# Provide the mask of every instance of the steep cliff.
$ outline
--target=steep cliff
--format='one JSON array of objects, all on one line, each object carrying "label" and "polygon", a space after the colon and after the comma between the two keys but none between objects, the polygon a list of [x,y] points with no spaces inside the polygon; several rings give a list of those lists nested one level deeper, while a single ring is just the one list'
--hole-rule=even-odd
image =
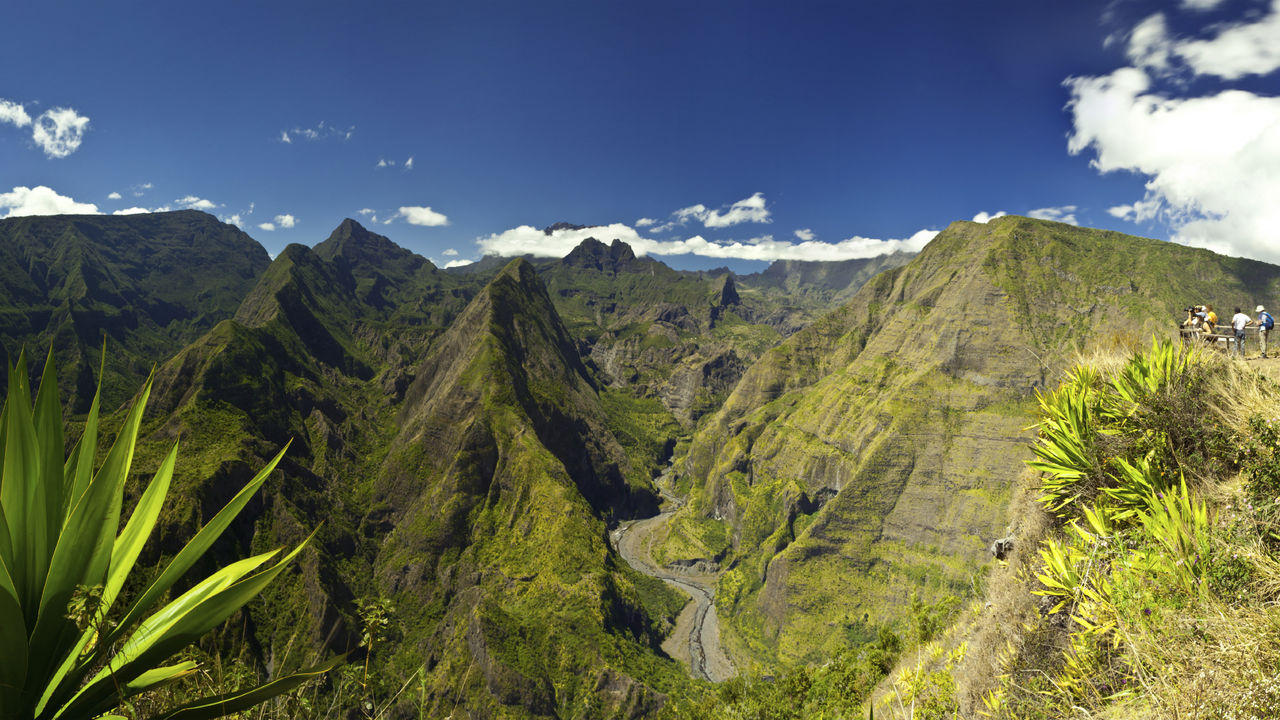
[{"label": "steep cliff", "polygon": [[1184,306],[1196,301],[1246,305],[1280,291],[1280,268],[1150,240],[1009,216],[985,225],[956,222],[909,264],[874,278],[850,303],[768,352],[748,371],[720,410],[699,429],[682,468],[695,494],[667,548],[668,557],[721,556],[730,568],[721,581],[718,604],[736,633],[740,653],[787,662],[819,659],[898,617],[915,592],[927,599],[968,593],[986,558],[986,545],[1007,531],[1010,488],[1029,452],[1027,431],[1034,394],[1061,370],[1074,351],[1087,345],[1171,332]]}]

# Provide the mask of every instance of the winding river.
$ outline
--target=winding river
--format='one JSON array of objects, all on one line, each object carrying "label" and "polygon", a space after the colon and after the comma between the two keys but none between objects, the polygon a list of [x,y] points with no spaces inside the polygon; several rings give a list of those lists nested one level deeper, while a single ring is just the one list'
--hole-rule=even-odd
[{"label": "winding river", "polygon": [[[677,619],[673,632],[662,645],[663,650],[689,667],[692,677],[719,683],[735,676],[737,672],[720,643],[718,621],[713,599],[717,575],[659,567],[653,561],[651,549],[655,534],[669,522],[675,509],[666,509],[654,517],[622,523],[612,533],[613,544],[621,556],[637,571],[662,580],[688,594],[692,602],[686,605]],[[679,501],[664,491],[662,495],[670,501],[668,507],[678,508]]]}]

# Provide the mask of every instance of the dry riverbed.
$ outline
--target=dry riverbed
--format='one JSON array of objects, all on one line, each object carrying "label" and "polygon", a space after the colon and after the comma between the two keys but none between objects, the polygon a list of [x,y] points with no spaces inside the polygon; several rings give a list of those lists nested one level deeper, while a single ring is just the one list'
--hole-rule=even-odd
[{"label": "dry riverbed", "polygon": [[661,648],[669,655],[686,664],[694,677],[719,683],[735,676],[736,669],[725,653],[719,639],[719,626],[713,599],[717,575],[658,567],[653,561],[651,550],[654,535],[669,521],[673,511],[665,510],[657,516],[621,524],[612,534],[613,543],[621,556],[635,569],[645,574],[661,579],[686,593],[691,599],[678,617],[672,634],[664,642]]}]

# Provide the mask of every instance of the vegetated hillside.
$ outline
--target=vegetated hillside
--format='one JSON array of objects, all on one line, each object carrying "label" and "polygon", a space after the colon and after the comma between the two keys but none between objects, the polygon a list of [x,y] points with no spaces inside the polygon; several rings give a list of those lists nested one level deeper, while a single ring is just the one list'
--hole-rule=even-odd
[{"label": "vegetated hillside", "polygon": [[872,257],[839,261],[815,261],[777,260],[762,272],[739,276],[739,282],[749,287],[759,287],[779,290],[794,298],[815,297],[826,303],[839,304],[847,301],[870,279],[884,271],[904,265],[914,257],[915,253],[896,251],[892,253]]},{"label": "vegetated hillside", "polygon": [[148,414],[148,438],[138,459],[143,470],[158,462],[165,444],[182,437],[182,459],[175,478],[177,502],[166,508],[159,543],[150,552],[162,554],[201,525],[222,503],[224,491],[287,443],[293,443],[280,466],[279,483],[271,483],[231,530],[229,545],[215,548],[215,560],[241,556],[245,549],[294,542],[323,522],[322,528],[300,569],[297,584],[276,586],[250,616],[260,660],[294,647],[290,662],[304,662],[306,653],[347,649],[360,634],[353,599],[376,593],[368,579],[381,538],[361,522],[368,512],[373,483],[394,432],[395,418],[416,364],[476,291],[350,221],[314,250],[296,244],[285,247],[234,313],[159,368]]},{"label": "vegetated hillside", "polygon": [[1118,351],[1087,354],[1039,404],[1035,459],[1021,480],[1020,525],[1011,557],[991,574],[984,593],[937,642],[907,656],[877,702],[875,717],[907,717],[904,707],[930,708],[914,717],[1052,718],[1074,716],[1105,718],[1274,718],[1280,703],[1280,638],[1277,609],[1280,584],[1280,417],[1280,369],[1267,361],[1243,363],[1195,347],[1191,353],[1169,343],[1130,353]]},{"label": "vegetated hillside", "polygon": [[[165,439],[184,438],[177,493],[188,501],[167,509],[159,554],[205,520],[226,486],[292,438],[278,481],[247,512],[220,556],[295,541],[323,521],[323,528],[289,582],[271,590],[247,615],[252,656],[265,665],[304,663],[318,653],[353,648],[374,617],[386,622],[370,658],[372,681],[355,683],[347,675],[328,696],[340,708],[364,703],[439,716],[456,707],[487,718],[565,715],[570,703],[616,717],[644,713],[661,703],[664,692],[686,681],[679,665],[659,655],[660,631],[683,603],[660,583],[637,575],[606,546],[607,521],[656,506],[648,478],[663,444],[644,401],[600,391],[529,263],[517,261],[484,286],[445,273],[349,220],[313,251],[297,244],[284,249],[236,313],[160,368],[140,469],[156,465]],[[416,692],[394,697],[406,681]],[[620,444],[614,426],[629,430]]]},{"label": "vegetated hillside", "polygon": [[[608,244],[589,237],[563,259],[530,259],[547,284],[556,308],[580,343],[580,351],[598,369],[605,383],[636,397],[658,399],[686,428],[720,405],[746,369],[761,353],[831,310],[882,269],[904,264],[911,256],[899,253],[869,259],[834,262],[779,261],[762,273],[738,277],[727,269],[693,272],[674,270],[651,257],[638,257],[627,243],[617,239]],[[508,260],[488,255],[484,260],[453,272],[466,275],[490,276]]]},{"label": "vegetated hillside", "polygon": [[263,246],[238,229],[197,210],[129,216],[70,215],[0,219],[0,344],[12,360],[23,345],[34,354],[55,348],[66,396],[79,411],[85,411],[96,387],[105,338],[107,353],[102,381],[104,406],[114,408],[133,393],[153,367],[230,315],[270,262]]},{"label": "vegetated hillside", "polygon": [[1034,393],[1052,383],[1074,349],[1130,332],[1169,332],[1192,301],[1241,306],[1280,294],[1280,268],[1147,239],[1008,216],[986,224],[954,223],[909,264],[874,278],[850,303],[768,352],[745,375],[723,407],[701,426],[680,469],[693,494],[666,545],[667,559],[717,558],[727,567],[717,597],[719,613],[738,654],[773,664],[820,660],[900,619],[916,594],[927,603],[942,597],[969,594],[983,571],[989,542],[1007,532],[1012,487],[1029,452]]},{"label": "vegetated hillside", "polygon": [[715,276],[675,271],[657,260],[636,257],[629,245],[616,239],[610,246],[590,238],[561,260],[545,264],[541,272],[558,310],[587,355],[612,387],[625,388],[633,396],[658,398],[686,426],[719,404],[751,360],[782,337],[774,327],[743,320],[744,304],[736,290],[732,274],[725,272]]},{"label": "vegetated hillside", "polygon": [[627,458],[609,430],[599,395],[532,266],[516,259],[479,294],[424,359],[397,420],[398,431],[374,490],[373,510],[390,529],[375,562],[379,589],[405,608],[406,634],[392,662],[424,664],[426,693],[433,717],[458,704],[477,716],[564,716],[639,717],[661,705],[659,690],[679,686],[684,670],[657,652],[664,627],[683,600],[655,580],[638,575],[608,547],[606,519],[653,510],[657,502],[650,485],[627,481]]}]

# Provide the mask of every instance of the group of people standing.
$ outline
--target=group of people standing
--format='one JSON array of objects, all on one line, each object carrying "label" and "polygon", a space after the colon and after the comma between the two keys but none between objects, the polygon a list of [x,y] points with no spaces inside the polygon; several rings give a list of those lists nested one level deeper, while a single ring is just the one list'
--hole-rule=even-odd
[{"label": "group of people standing", "polygon": [[[1236,307],[1230,322],[1235,341],[1233,351],[1240,358],[1245,358],[1245,331],[1247,327],[1257,326],[1262,358],[1267,358],[1268,336],[1269,332],[1274,326],[1274,319],[1265,309],[1263,305],[1258,305],[1255,310],[1256,317],[1251,317],[1242,312],[1242,308]],[[1216,341],[1215,329],[1218,323],[1218,317],[1211,305],[1198,305],[1187,309],[1188,317],[1183,323],[1183,327],[1204,333],[1205,338],[1210,342]]]}]

